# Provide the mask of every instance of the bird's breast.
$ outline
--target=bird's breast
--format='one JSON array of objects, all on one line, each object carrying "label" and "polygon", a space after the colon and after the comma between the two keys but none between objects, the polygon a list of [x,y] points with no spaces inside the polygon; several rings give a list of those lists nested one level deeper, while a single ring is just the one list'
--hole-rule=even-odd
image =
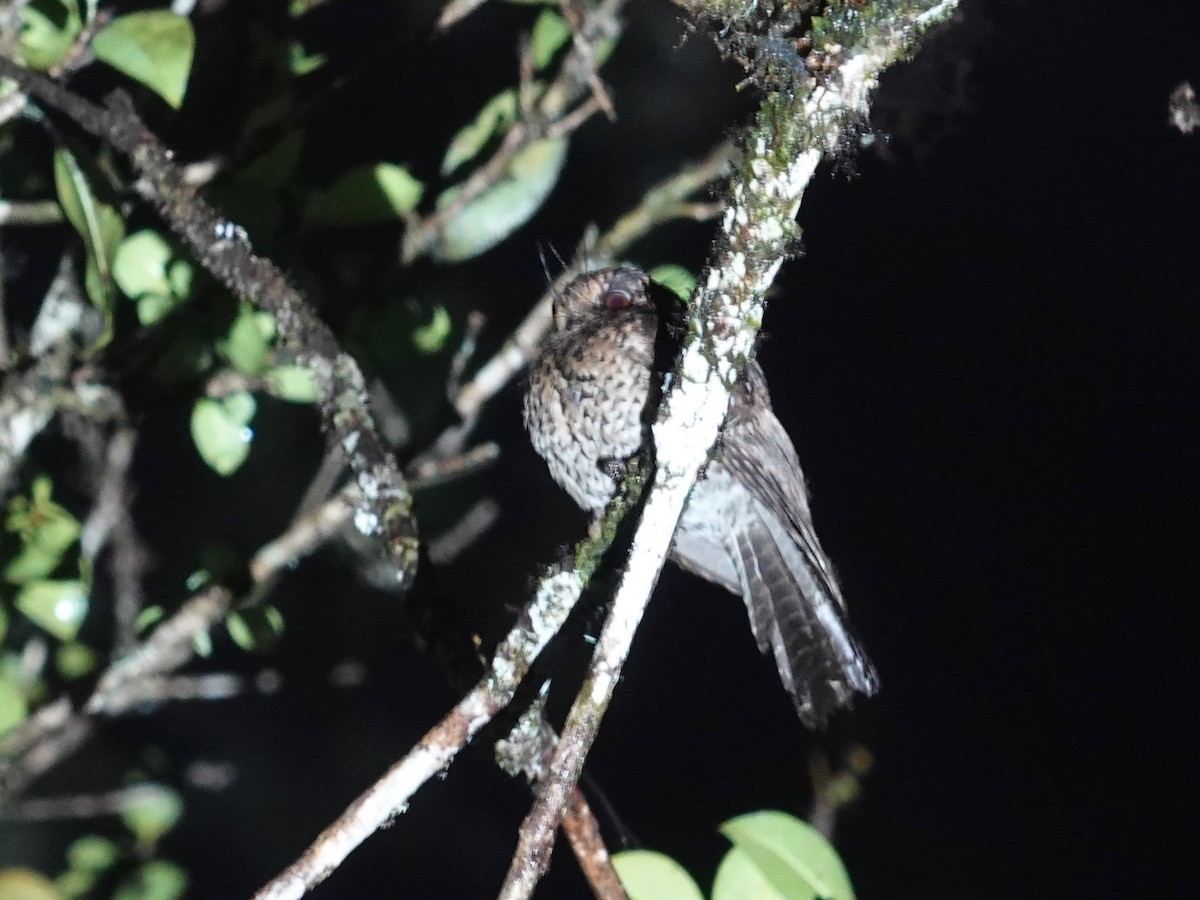
[{"label": "bird's breast", "polygon": [[652,331],[639,319],[601,321],[596,328],[579,329],[555,336],[532,368],[529,389],[525,398],[524,417],[535,450],[545,459],[553,477],[583,509],[598,510],[604,508],[616,487],[609,469],[639,451],[645,436],[645,413],[651,385]]}]

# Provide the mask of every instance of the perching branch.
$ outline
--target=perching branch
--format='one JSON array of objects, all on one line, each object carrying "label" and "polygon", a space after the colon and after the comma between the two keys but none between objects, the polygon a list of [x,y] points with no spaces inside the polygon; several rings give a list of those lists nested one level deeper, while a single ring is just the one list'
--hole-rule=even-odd
[{"label": "perching branch", "polygon": [[518,848],[499,896],[505,900],[528,898],[549,864],[556,829],[610,701],[634,635],[667,554],[688,493],[717,438],[727,410],[731,390],[753,353],[768,290],[796,235],[795,214],[821,156],[834,148],[851,118],[865,114],[880,73],[909,50],[926,27],[949,18],[957,0],[944,0],[889,15],[862,13],[857,44],[840,47],[840,64],[822,83],[799,95],[789,90],[767,94],[746,137],[744,155],[731,184],[729,200],[707,269],[688,308],[687,340],[652,429],[656,462],[655,472],[624,572],[583,686],[570,713],[539,798],[520,829]]},{"label": "perching branch", "polygon": [[399,582],[409,584],[416,570],[417,537],[409,490],[393,457],[380,439],[366,399],[365,383],[356,361],[341,350],[331,330],[314,313],[273,263],[254,254],[245,231],[221,217],[199,196],[169,152],[140,121],[127,95],[114,91],[103,108],[80,97],[48,78],[0,57],[0,76],[13,79],[27,95],[67,115],[85,130],[126,155],[141,177],[136,186],[143,197],[154,205],[203,266],[232,291],[273,314],[280,337],[313,376],[317,384],[324,425],[346,455],[363,499],[354,524],[367,536],[379,536]]},{"label": "perching branch", "polygon": [[647,191],[636,207],[616,221],[580,259],[575,260],[555,281],[503,345],[453,397],[454,408],[464,421],[471,422],[486,403],[530,362],[549,326],[553,294],[588,267],[602,265],[620,256],[636,241],[664,222],[682,218],[701,220],[715,216],[719,209],[690,203],[688,199],[727,172],[734,151],[731,143],[725,141],[701,160],[684,168]]},{"label": "perching branch", "polygon": [[496,651],[487,672],[469,693],[400,760],[326,828],[297,860],[255,894],[256,900],[280,900],[299,897],[326,878],[359,844],[405,809],[418,787],[446,768],[475,735],[512,701],[522,680],[540,653],[563,626],[613,538],[617,524],[640,495],[640,472],[635,472],[623,479],[623,490],[619,491],[590,537],[576,545],[574,565],[550,573],[540,580],[533,600]]}]

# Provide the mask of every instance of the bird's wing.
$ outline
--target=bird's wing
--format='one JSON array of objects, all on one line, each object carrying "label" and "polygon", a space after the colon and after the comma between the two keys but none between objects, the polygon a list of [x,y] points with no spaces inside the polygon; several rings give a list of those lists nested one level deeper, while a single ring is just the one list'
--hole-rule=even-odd
[{"label": "bird's wing", "polygon": [[869,695],[879,687],[876,672],[861,649],[848,620],[833,569],[814,532],[802,472],[790,439],[772,412],[764,377],[754,362],[735,392],[721,447],[720,464],[754,498],[760,515],[738,534],[736,549],[746,605],[759,647],[775,658],[780,674],[806,724],[818,724],[829,711],[845,703],[856,690]]}]

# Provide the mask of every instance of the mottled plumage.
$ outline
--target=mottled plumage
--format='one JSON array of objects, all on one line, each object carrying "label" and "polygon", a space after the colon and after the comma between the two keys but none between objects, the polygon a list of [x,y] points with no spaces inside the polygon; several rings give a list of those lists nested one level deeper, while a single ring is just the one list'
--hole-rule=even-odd
[{"label": "mottled plumage", "polygon": [[[757,363],[751,363],[745,378],[735,388],[719,451],[690,495],[675,536],[671,557],[685,568],[743,597],[758,646],[772,657],[804,723],[818,727],[832,710],[849,703],[855,691],[870,695],[878,688],[877,675],[854,638],[832,568],[813,530],[804,480],[793,445],[772,411],[765,379]],[[653,366],[659,316],[647,293],[649,281],[641,270],[627,267],[596,271],[576,279],[556,298],[553,328],[532,368],[523,416],[535,450],[546,460],[553,478],[586,510],[599,512],[615,490],[610,463],[632,457],[647,439],[662,379]]]}]

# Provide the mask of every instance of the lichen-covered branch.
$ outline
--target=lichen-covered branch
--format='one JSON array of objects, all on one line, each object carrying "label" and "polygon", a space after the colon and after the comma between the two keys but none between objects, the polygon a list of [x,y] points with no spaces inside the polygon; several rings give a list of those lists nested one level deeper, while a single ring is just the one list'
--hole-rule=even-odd
[{"label": "lichen-covered branch", "polygon": [[115,91],[103,108],[80,97],[48,78],[0,57],[0,76],[11,78],[31,97],[66,114],[85,130],[126,155],[141,177],[136,185],[141,195],[155,206],[204,267],[231,290],[274,316],[279,335],[301,364],[308,368],[317,383],[324,424],[346,455],[364,502],[355,517],[355,524],[364,534],[381,538],[386,555],[393,564],[398,582],[409,584],[416,568],[417,537],[410,492],[394,459],[380,439],[368,405],[363,376],[356,362],[340,349],[331,330],[313,312],[272,262],[256,255],[243,229],[223,218],[199,196],[169,152],[139,120],[127,95]]},{"label": "lichen-covered branch", "polygon": [[765,295],[796,236],[794,217],[821,155],[834,148],[851,117],[863,115],[880,72],[909,51],[924,27],[947,18],[957,3],[944,1],[889,14],[876,12],[873,21],[865,11],[858,25],[859,44],[842,46],[840,66],[806,94],[787,91],[768,93],[746,138],[744,155],[731,184],[728,203],[706,272],[688,309],[688,332],[670,388],[666,392],[652,429],[657,467],[612,609],[599,638],[586,681],[573,706],[540,796],[521,828],[518,847],[500,896],[504,900],[527,898],[549,864],[554,835],[616,685],[636,629],[665,560],[688,493],[717,438],[727,410],[731,390],[752,355],[762,319]]},{"label": "lichen-covered branch", "polygon": [[300,897],[327,877],[359,844],[405,809],[416,790],[437,773],[443,771],[484,726],[511,703],[523,678],[546,645],[562,628],[615,534],[616,526],[640,496],[642,474],[636,464],[590,537],[577,545],[574,566],[550,572],[540,580],[533,599],[496,651],[487,672],[451,711],[422,737],[415,747],[352,803],[335,821],[320,834],[298,859],[255,894],[256,900],[281,900]]}]

